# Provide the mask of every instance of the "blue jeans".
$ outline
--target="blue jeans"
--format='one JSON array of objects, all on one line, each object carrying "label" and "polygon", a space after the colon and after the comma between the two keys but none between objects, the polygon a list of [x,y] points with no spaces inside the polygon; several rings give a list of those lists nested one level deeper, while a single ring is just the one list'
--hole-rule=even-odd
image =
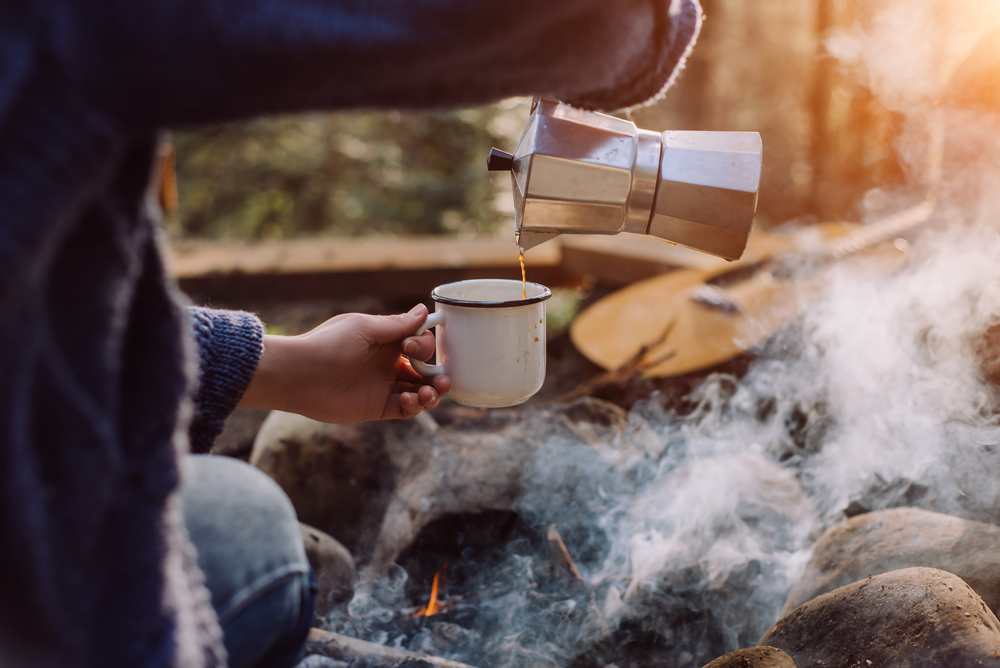
[{"label": "blue jeans", "polygon": [[314,615],[318,586],[306,557],[295,512],[288,498],[273,480],[261,471],[241,461],[221,456],[195,455],[184,458],[185,480],[181,493],[187,531],[198,553],[198,564],[203,573],[223,632],[230,668],[283,668],[294,665],[299,658]]}]

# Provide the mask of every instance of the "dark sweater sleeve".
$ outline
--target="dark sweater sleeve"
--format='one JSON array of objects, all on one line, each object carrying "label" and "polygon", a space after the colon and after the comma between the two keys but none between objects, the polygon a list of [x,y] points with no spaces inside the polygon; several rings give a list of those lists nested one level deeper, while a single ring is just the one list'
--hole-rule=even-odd
[{"label": "dark sweater sleeve", "polygon": [[256,316],[247,312],[215,310],[190,306],[189,313],[197,348],[199,365],[197,389],[194,398],[194,414],[189,430],[191,452],[204,453],[210,450],[216,437],[222,432],[225,419],[235,408],[250,383],[263,350],[264,326]]},{"label": "dark sweater sleeve", "polygon": [[584,107],[614,109],[641,104],[660,94],[677,75],[702,23],[698,0],[222,0],[96,0],[67,3],[51,45],[55,59],[96,105],[133,127],[224,120],[266,113],[356,107],[436,107],[480,104],[515,95],[542,94]]}]

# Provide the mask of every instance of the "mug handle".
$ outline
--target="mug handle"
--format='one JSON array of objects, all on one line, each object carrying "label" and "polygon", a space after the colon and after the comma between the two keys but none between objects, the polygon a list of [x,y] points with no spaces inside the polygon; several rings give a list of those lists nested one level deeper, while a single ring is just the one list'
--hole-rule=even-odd
[{"label": "mug handle", "polygon": [[[417,359],[408,358],[412,368],[424,377],[428,377],[445,374],[444,366],[439,364],[435,365],[430,365]],[[422,334],[427,330],[444,322],[444,312],[438,311],[429,314],[422,326],[415,332],[415,336]]]}]

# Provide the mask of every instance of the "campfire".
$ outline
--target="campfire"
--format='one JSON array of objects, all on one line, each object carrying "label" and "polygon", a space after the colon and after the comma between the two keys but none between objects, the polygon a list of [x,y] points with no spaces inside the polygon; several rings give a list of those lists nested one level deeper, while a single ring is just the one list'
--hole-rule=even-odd
[{"label": "campfire", "polygon": [[[994,116],[965,109],[943,113],[949,140],[940,165],[945,179],[934,199],[926,198],[926,180],[904,192],[879,194],[882,210],[899,211],[930,201],[926,216],[888,240],[909,261],[865,270],[864,259],[818,267],[806,262],[768,280],[793,280],[803,270],[824,290],[792,323],[751,351],[739,373],[720,372],[644,385],[657,390],[621,405],[586,395],[572,400],[487,412],[447,406],[413,421],[357,425],[321,425],[296,416],[272,414],[258,436],[251,461],[272,475],[290,495],[302,521],[342,540],[358,564],[351,597],[329,604],[308,648],[354,665],[512,666],[701,667],[734,651],[747,660],[796,662],[715,665],[998,665],[1000,625],[991,611],[1000,608],[1000,483],[1000,396],[996,384],[1000,314],[1000,207],[991,200],[990,173],[970,168],[970,135],[980,151],[996,137]],[[928,92],[895,87],[884,63],[867,62],[872,84],[914,119],[926,120]],[[862,58],[912,36],[912,31],[893,35],[877,20],[871,34],[837,35],[829,47],[839,55]],[[929,134],[922,124],[907,155],[926,155]],[[884,21],[902,21],[911,6],[892,2]],[[609,374],[615,383],[641,382],[636,374]]]}]

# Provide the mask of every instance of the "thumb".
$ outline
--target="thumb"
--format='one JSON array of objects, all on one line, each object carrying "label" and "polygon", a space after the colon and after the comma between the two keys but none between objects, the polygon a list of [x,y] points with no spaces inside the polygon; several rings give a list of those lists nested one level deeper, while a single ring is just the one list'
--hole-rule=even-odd
[{"label": "thumb", "polygon": [[378,317],[373,325],[371,336],[375,343],[384,344],[396,342],[415,333],[426,320],[428,313],[427,307],[420,302],[407,313]]}]

